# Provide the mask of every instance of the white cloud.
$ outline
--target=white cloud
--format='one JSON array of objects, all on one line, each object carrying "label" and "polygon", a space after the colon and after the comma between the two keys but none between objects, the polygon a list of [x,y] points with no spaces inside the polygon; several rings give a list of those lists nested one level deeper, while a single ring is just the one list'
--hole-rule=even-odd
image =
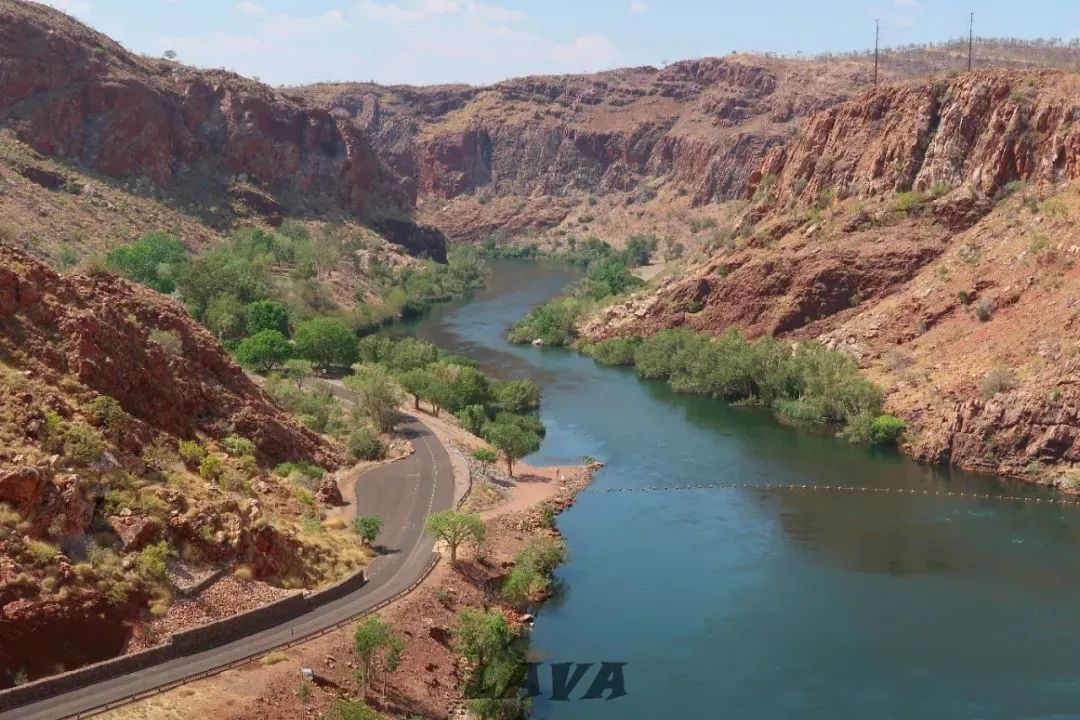
[{"label": "white cloud", "polygon": [[449,82],[487,83],[521,75],[566,72],[585,72],[611,67],[620,53],[609,37],[593,31],[571,39],[542,33],[524,13],[498,4],[501,0],[355,0],[346,9],[308,15],[276,11],[268,6],[262,13],[243,13],[247,16],[228,32],[160,38],[159,52],[167,47],[177,51],[181,60],[198,65],[231,68],[243,74],[256,75],[275,85],[352,80],[419,84]]},{"label": "white cloud", "polygon": [[618,55],[618,50],[612,41],[605,35],[598,33],[590,33],[579,37],[569,44],[556,46],[551,50],[551,54],[557,61],[570,68],[581,70],[595,70],[608,68]]},{"label": "white cloud", "polygon": [[250,0],[241,0],[237,2],[235,8],[241,13],[245,15],[254,16],[262,14],[265,10],[261,6]]},{"label": "white cloud", "polygon": [[481,3],[474,0],[424,0],[415,8],[407,8],[395,3],[382,4],[374,0],[359,0],[353,9],[358,16],[370,19],[398,23],[414,23],[441,20],[448,16],[452,16],[492,23],[504,23],[520,21],[524,17],[522,13],[516,10]]},{"label": "white cloud", "polygon": [[646,12],[648,9],[648,5],[641,0],[632,0],[629,5],[628,10],[631,14],[638,14]]}]

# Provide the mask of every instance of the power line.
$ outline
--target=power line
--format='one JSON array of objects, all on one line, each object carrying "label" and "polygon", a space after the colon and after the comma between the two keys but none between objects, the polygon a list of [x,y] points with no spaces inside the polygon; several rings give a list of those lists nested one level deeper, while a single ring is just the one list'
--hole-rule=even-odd
[{"label": "power line", "polygon": [[972,70],[973,38],[973,32],[974,12],[969,12],[969,43],[968,64],[967,68],[969,72]]},{"label": "power line", "polygon": [[879,44],[880,26],[879,19],[875,18],[875,40],[874,63],[874,84],[876,87],[878,83],[879,53]]}]

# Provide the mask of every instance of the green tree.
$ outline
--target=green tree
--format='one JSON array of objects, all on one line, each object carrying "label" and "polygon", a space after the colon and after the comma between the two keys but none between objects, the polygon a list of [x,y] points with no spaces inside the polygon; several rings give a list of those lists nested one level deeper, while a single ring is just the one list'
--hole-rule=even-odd
[{"label": "green tree", "polygon": [[487,611],[475,608],[463,608],[458,612],[456,624],[452,631],[455,650],[479,668],[483,668],[497,655],[507,649],[514,638],[514,634],[504,614],[496,610]]},{"label": "green tree", "polygon": [[535,381],[527,380],[513,380],[494,383],[494,398],[501,408],[511,413],[520,413],[534,411],[539,408],[541,400],[541,388]]},{"label": "green tree", "polygon": [[550,585],[550,576],[555,567],[565,560],[565,547],[559,539],[548,537],[536,537],[515,557],[513,568],[506,578],[501,589],[501,594],[504,600],[518,609],[522,609],[532,600],[546,592]]},{"label": "green tree", "polygon": [[651,257],[657,246],[657,237],[650,235],[632,235],[628,240],[626,248],[623,255],[627,264],[631,266],[643,266],[649,264]]},{"label": "green tree", "polygon": [[899,418],[889,414],[882,414],[873,419],[869,428],[869,437],[873,443],[883,445],[893,445],[897,443],[907,427],[905,422]]},{"label": "green tree", "polygon": [[399,375],[397,379],[402,388],[408,393],[413,396],[414,402],[414,409],[420,410],[420,401],[429,399],[429,394],[435,379],[429,371],[420,368],[416,368],[407,371]]},{"label": "green tree", "polygon": [[376,432],[365,424],[353,429],[347,437],[346,444],[350,459],[357,461],[363,460],[370,461],[381,459],[385,453],[385,449]]},{"label": "green tree", "polygon": [[354,520],[354,530],[359,537],[367,544],[373,543],[381,530],[383,523],[379,517],[373,516],[357,516]]},{"label": "green tree", "polygon": [[483,520],[475,514],[448,509],[429,515],[425,522],[425,529],[438,539],[445,542],[450,551],[452,564],[457,562],[457,550],[465,542],[481,543],[486,535],[486,526]]},{"label": "green tree", "polygon": [[491,384],[487,377],[480,371],[473,367],[447,363],[443,366],[448,369],[447,380],[451,395],[449,402],[443,405],[452,412],[469,405],[485,405],[491,400]]},{"label": "green tree", "polygon": [[175,290],[175,278],[180,269],[187,261],[187,252],[179,238],[163,232],[152,232],[140,236],[133,244],[116,247],[106,255],[106,266],[111,270],[162,293],[169,294]]},{"label": "green tree", "polygon": [[295,328],[294,341],[297,354],[301,357],[310,361],[316,366],[323,369],[350,367],[357,359],[357,341],[355,336],[343,322],[337,318],[324,317],[312,319],[301,323]]},{"label": "green tree", "polygon": [[499,419],[487,426],[485,433],[485,439],[497,448],[505,461],[509,476],[513,478],[513,465],[515,461],[540,449],[541,439],[539,435],[505,419]]},{"label": "green tree", "polygon": [[452,634],[455,649],[473,663],[473,672],[462,692],[468,697],[477,698],[470,703],[470,709],[482,718],[506,720],[523,716],[518,691],[525,679],[526,667],[523,653],[516,641],[516,635],[502,613],[496,610],[486,611],[471,608],[460,610]]},{"label": "green tree", "polygon": [[289,318],[286,308],[279,302],[272,300],[259,300],[247,305],[245,309],[246,325],[246,331],[250,336],[263,330],[276,330],[287,338],[289,334]]},{"label": "green tree", "polygon": [[488,421],[487,413],[483,406],[479,405],[470,405],[461,409],[456,415],[463,428],[470,433],[477,436],[481,436]]},{"label": "green tree", "polygon": [[212,331],[221,340],[236,338],[243,334],[244,326],[244,307],[237,298],[229,294],[221,294],[212,298],[207,306],[204,320],[206,327]]},{"label": "green tree", "polygon": [[302,391],[304,381],[312,377],[314,373],[313,365],[310,361],[299,358],[290,358],[284,362],[280,372],[281,377],[296,383],[296,387],[298,391]]},{"label": "green tree", "polygon": [[644,284],[642,280],[631,273],[624,262],[615,258],[608,258],[594,262],[590,265],[581,293],[594,299],[599,300],[609,296],[621,294]]},{"label": "green tree", "polygon": [[413,338],[404,338],[393,344],[389,352],[387,363],[393,371],[402,372],[422,368],[438,360],[439,353],[437,348],[431,343]]},{"label": "green tree", "polygon": [[205,322],[207,310],[212,300],[220,295],[230,295],[243,305],[266,297],[270,286],[269,272],[265,262],[251,260],[226,248],[220,248],[201,255],[186,265],[179,274],[177,285],[185,303],[198,321]]},{"label": "green tree", "polygon": [[239,342],[235,351],[237,359],[244,368],[266,374],[290,358],[292,347],[284,336],[278,330],[263,330]]},{"label": "green tree", "polygon": [[398,416],[398,406],[401,402],[400,390],[397,384],[385,369],[377,365],[359,364],[354,367],[354,373],[343,380],[344,386],[355,395],[357,407],[361,413],[372,421],[380,431],[389,432],[393,430]]},{"label": "green tree", "polygon": [[354,644],[359,660],[357,675],[361,685],[360,690],[361,698],[365,698],[372,676],[380,664],[386,666],[387,656],[393,654],[400,658],[400,641],[387,623],[374,614],[360,621],[354,633]]}]

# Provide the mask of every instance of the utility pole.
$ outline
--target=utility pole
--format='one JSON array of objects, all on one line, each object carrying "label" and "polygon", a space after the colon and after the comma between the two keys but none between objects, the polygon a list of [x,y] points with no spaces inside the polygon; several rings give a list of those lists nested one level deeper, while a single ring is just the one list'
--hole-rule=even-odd
[{"label": "utility pole", "polygon": [[970,73],[972,69],[973,35],[973,24],[974,12],[969,12],[969,42],[968,65],[967,69]]},{"label": "utility pole", "polygon": [[879,20],[875,18],[875,42],[874,65],[874,85],[877,86],[878,82],[879,51]]}]

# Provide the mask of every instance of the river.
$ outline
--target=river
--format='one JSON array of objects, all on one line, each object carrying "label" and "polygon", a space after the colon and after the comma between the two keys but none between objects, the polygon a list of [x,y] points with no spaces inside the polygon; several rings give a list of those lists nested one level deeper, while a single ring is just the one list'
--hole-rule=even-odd
[{"label": "river", "polygon": [[558,593],[539,613],[532,645],[549,662],[624,662],[627,696],[612,700],[579,700],[594,674],[590,672],[566,703],[540,698],[534,716],[547,719],[682,718],[781,719],[1080,718],[1080,562],[1080,508],[1010,501],[903,494],[792,490],[707,490],[607,493],[602,490],[722,482],[859,486],[1019,495],[1037,491],[997,480],[916,464],[891,451],[848,445],[827,435],[783,426],[766,413],[670,392],[664,383],[641,380],[631,370],[602,367],[570,350],[510,345],[502,338],[507,327],[533,305],[558,293],[576,272],[551,263],[493,262],[489,284],[472,298],[441,306],[400,329],[472,358],[491,374],[505,378],[533,377],[544,389],[542,416],[549,433],[532,464],[572,464],[588,453],[607,464],[558,523],[571,548],[570,560],[557,571]]}]

